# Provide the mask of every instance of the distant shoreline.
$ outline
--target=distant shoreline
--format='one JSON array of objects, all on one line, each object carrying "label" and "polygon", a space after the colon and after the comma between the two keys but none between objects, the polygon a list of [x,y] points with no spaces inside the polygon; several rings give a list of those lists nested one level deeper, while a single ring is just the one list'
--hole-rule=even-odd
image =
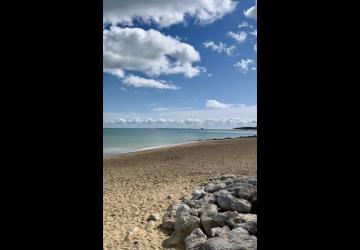
[{"label": "distant shoreline", "polygon": [[155,151],[160,150],[182,146],[186,146],[192,144],[208,142],[213,141],[219,141],[230,140],[246,138],[255,138],[258,136],[256,135],[252,135],[248,136],[230,137],[220,138],[216,138],[201,140],[188,141],[188,142],[181,143],[169,145],[159,146],[144,148],[132,151],[122,153],[118,153],[106,155],[103,155],[103,159],[107,159],[114,158],[122,156],[134,155],[140,153],[151,152]]}]

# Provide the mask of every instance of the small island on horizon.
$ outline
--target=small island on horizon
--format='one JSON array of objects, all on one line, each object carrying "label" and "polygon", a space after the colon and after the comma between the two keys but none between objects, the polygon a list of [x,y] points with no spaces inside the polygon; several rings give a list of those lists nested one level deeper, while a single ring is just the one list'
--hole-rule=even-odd
[{"label": "small island on horizon", "polygon": [[257,127],[237,127],[233,129],[238,129],[241,130],[239,129],[244,130],[257,130]]}]

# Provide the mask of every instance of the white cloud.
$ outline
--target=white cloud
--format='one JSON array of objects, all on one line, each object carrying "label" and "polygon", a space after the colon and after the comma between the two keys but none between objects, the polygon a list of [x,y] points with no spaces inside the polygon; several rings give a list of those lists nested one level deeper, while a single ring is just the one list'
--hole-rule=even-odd
[{"label": "white cloud", "polygon": [[229,36],[234,39],[238,42],[241,43],[245,41],[247,37],[247,33],[243,31],[242,31],[239,33],[235,33],[231,31],[229,33],[228,31],[228,36]]},{"label": "white cloud", "polygon": [[244,15],[249,18],[255,19],[256,21],[257,17],[257,0],[255,3],[255,6],[253,6],[248,9],[244,11]]},{"label": "white cloud", "polygon": [[104,127],[147,127],[186,128],[232,128],[242,126],[256,126],[257,122],[257,106],[249,106],[239,105],[224,109],[214,109],[180,110],[170,109],[158,110],[158,112],[146,113],[104,113]]},{"label": "white cloud", "polygon": [[249,32],[250,34],[256,37],[257,37],[257,30],[256,29],[251,32]]},{"label": "white cloud", "polygon": [[224,53],[228,55],[232,55],[233,53],[236,49],[236,47],[232,45],[233,46],[227,46],[225,43],[219,42],[219,44],[217,44],[212,41],[208,41],[203,43],[203,45],[206,47],[204,48],[209,48],[219,53]]},{"label": "white cloud", "polygon": [[230,106],[234,106],[232,104],[228,104],[220,102],[216,100],[206,100],[206,104],[205,106],[206,108],[215,109],[226,109],[232,107]]},{"label": "white cloud", "polygon": [[234,67],[238,68],[242,73],[247,73],[249,69],[250,64],[251,65],[255,63],[254,62],[252,59],[245,59],[247,60],[242,59],[242,60],[238,62],[235,65],[234,63]]},{"label": "white cloud", "polygon": [[164,35],[158,31],[152,29],[148,30],[144,30],[140,28],[124,28],[112,26],[110,30],[103,30],[103,64],[104,72],[123,72],[128,70],[139,71],[149,76],[154,76],[176,74],[182,74],[187,77],[191,78],[197,75],[202,71],[202,67],[194,67],[192,63],[200,61],[200,55],[191,45],[184,43],[170,36]]},{"label": "white cloud", "polygon": [[148,23],[155,23],[162,27],[166,27],[178,23],[185,22],[188,15],[194,18],[196,23],[203,24],[211,23],[236,9],[237,2],[234,0],[183,0],[179,1],[175,0],[113,0],[103,0],[103,22],[118,23],[132,25],[133,21],[136,20]]},{"label": "white cloud", "polygon": [[253,48],[256,53],[257,51],[257,43],[256,43]]},{"label": "white cloud", "polygon": [[123,83],[128,86],[132,86],[138,88],[144,87],[147,88],[167,89],[178,89],[180,88],[172,84],[165,82],[167,81],[151,79],[147,79],[132,75],[128,75],[123,79]]},{"label": "white cloud", "polygon": [[240,28],[251,28],[254,26],[250,25],[248,24],[250,23],[243,21],[242,23],[237,26]]}]

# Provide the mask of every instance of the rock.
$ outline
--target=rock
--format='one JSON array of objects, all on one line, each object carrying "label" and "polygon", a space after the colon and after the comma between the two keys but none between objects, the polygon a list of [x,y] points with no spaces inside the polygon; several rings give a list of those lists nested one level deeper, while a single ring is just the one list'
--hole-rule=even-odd
[{"label": "rock", "polygon": [[257,195],[257,188],[254,186],[250,184],[246,184],[248,185],[240,185],[236,190],[236,197],[248,200],[249,201],[251,201],[254,196]]},{"label": "rock", "polygon": [[220,180],[233,179],[237,178],[236,177],[236,176],[232,174],[228,174],[226,175],[222,175],[220,178]]},{"label": "rock", "polygon": [[187,201],[192,199],[192,196],[188,195],[185,195],[183,196],[179,199],[183,202]]},{"label": "rock", "polygon": [[226,184],[222,182],[218,183],[209,183],[204,189],[205,192],[212,193],[217,191],[226,187]]},{"label": "rock", "polygon": [[150,214],[150,215],[147,220],[148,221],[156,221],[160,220],[160,214],[158,213],[154,213]]},{"label": "rock", "polygon": [[140,230],[140,228],[135,226],[135,227],[132,228],[128,230],[127,235],[126,234],[125,240],[129,240],[133,238],[137,238],[136,237]]},{"label": "rock", "polygon": [[257,215],[255,214],[246,214],[240,213],[239,212],[238,217],[240,217],[241,221],[244,222],[257,222]]},{"label": "rock", "polygon": [[256,234],[257,232],[257,218],[254,218],[254,216],[249,216],[239,215],[239,216],[228,219],[226,222],[232,229],[234,228],[241,227],[248,231],[251,234]]},{"label": "rock", "polygon": [[251,210],[251,203],[248,201],[244,199],[240,199],[236,198],[235,199],[231,205],[231,209],[241,213],[249,213]]},{"label": "rock", "polygon": [[199,214],[198,209],[192,208],[189,210],[190,215],[195,216],[199,216]]},{"label": "rock", "polygon": [[225,236],[229,234],[230,230],[228,226],[223,226],[225,227],[217,227],[211,228],[209,237]]},{"label": "rock", "polygon": [[214,218],[216,222],[217,222],[220,227],[221,225],[221,227],[225,225],[230,218],[233,218],[238,216],[238,213],[235,211],[229,211],[225,212],[216,214]]},{"label": "rock", "polygon": [[200,228],[201,224],[200,223],[200,219],[196,216],[194,216],[190,215],[189,211],[185,209],[183,208],[185,207],[179,207],[176,213],[176,221],[174,226],[174,230],[175,230],[172,234],[169,239],[165,240],[164,245],[167,247],[174,247],[176,246],[184,243],[184,239],[189,235],[190,235],[193,230],[197,228]]},{"label": "rock", "polygon": [[211,217],[215,216],[218,212],[218,207],[214,204],[208,203],[204,203],[202,207],[200,208],[199,209],[199,215],[205,215]]},{"label": "rock", "polygon": [[176,217],[178,218],[189,212],[191,210],[190,207],[185,204],[180,204],[177,208],[176,213]]},{"label": "rock", "polygon": [[[182,204],[171,205],[168,209],[163,218],[162,228],[166,228],[173,231],[170,237],[162,244],[166,248],[182,248],[185,242],[186,250],[250,250],[257,249],[257,217],[256,213],[257,197],[257,180],[256,176],[245,176],[237,177],[233,175],[223,175],[211,179],[201,187],[196,187],[191,196],[186,195],[181,198]],[[156,216],[154,215],[146,227],[152,228],[155,223]]]},{"label": "rock", "polygon": [[185,242],[186,250],[198,250],[202,249],[199,247],[207,240],[207,236],[204,234],[200,228],[196,228],[196,229],[192,231],[192,232],[185,240]]},{"label": "rock", "polygon": [[237,228],[233,230],[232,230],[226,235],[220,235],[217,237],[208,239],[208,240],[201,244],[201,249],[204,250],[221,250],[219,249],[226,250],[256,250],[257,248],[257,239],[255,236],[249,235],[247,231],[242,228]]},{"label": "rock", "polygon": [[181,204],[174,204],[170,205],[163,217],[162,220],[161,228],[162,228],[166,230],[172,231],[174,228],[175,223],[176,219],[176,212],[180,205]]},{"label": "rock", "polygon": [[192,194],[193,199],[198,199],[205,195],[206,194],[204,190],[204,188],[198,188],[200,189],[195,189]]},{"label": "rock", "polygon": [[234,210],[238,212],[243,212],[245,213],[250,212],[251,208],[251,203],[248,201],[244,199],[239,199],[233,196],[229,191],[225,190],[220,190],[213,194],[215,195],[217,204],[220,208],[225,211]]},{"label": "rock", "polygon": [[209,236],[211,235],[211,229],[215,227],[219,227],[219,225],[214,218],[210,217],[205,214],[201,215],[201,223],[204,229],[206,234]]},{"label": "rock", "polygon": [[248,231],[250,235],[256,235],[257,233],[257,222],[255,221],[249,221],[247,222],[238,224],[237,226],[242,228]]}]

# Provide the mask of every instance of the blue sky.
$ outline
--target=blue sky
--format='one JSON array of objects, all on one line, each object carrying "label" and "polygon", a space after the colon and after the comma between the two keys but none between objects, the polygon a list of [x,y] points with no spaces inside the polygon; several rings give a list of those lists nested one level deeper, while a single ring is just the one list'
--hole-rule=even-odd
[{"label": "blue sky", "polygon": [[235,1],[231,0],[203,0],[193,1],[185,0],[182,5],[171,1],[159,0],[148,1],[142,0],[134,1],[104,0],[104,22],[110,27],[104,30],[104,72],[103,76],[104,108],[104,127],[187,127],[226,128],[256,124],[256,98],[257,94],[256,73],[256,4],[254,0]]}]

